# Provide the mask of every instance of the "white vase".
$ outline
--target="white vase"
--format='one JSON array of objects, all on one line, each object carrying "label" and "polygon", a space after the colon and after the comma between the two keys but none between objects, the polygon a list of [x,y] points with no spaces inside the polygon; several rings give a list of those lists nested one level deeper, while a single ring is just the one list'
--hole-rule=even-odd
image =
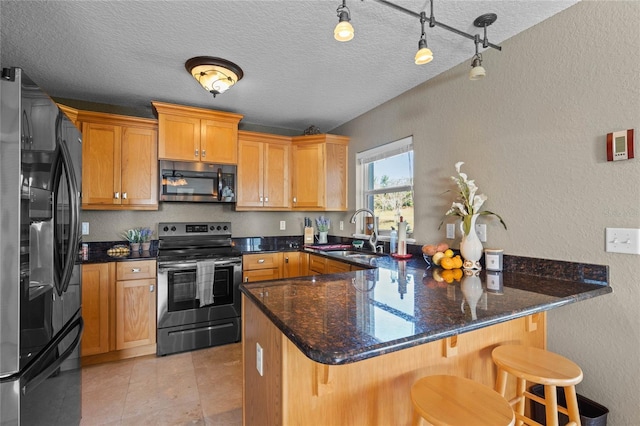
[{"label": "white vase", "polygon": [[471,216],[471,226],[468,234],[465,234],[464,229],[464,223],[459,224],[463,236],[460,245],[460,250],[463,260],[464,258],[463,269],[482,269],[480,263],[483,252],[483,246],[477,235],[475,228],[476,220],[479,215],[477,214]]},{"label": "white vase", "polygon": [[318,237],[318,243],[321,244],[326,244],[328,241],[328,231],[320,231]]}]

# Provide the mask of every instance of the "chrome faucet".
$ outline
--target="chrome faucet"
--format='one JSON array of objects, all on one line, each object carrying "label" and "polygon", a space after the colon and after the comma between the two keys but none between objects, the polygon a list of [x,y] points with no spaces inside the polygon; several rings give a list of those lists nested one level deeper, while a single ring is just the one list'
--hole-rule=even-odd
[{"label": "chrome faucet", "polygon": [[373,252],[377,252],[376,248],[376,244],[378,240],[378,221],[373,211],[367,208],[363,208],[356,210],[351,218],[350,222],[356,224],[356,217],[359,213],[364,212],[368,213],[372,216],[373,220],[373,228],[372,233],[369,239],[369,243],[371,247]]}]

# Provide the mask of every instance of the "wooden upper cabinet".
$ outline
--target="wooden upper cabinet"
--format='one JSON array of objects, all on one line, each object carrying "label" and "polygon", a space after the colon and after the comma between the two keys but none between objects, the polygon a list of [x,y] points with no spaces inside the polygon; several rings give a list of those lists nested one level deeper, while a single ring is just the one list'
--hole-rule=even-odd
[{"label": "wooden upper cabinet", "polygon": [[151,102],[158,115],[158,151],[160,159],[179,161],[191,161],[221,164],[236,164],[238,148],[238,123],[242,119],[242,115],[200,108],[169,104],[160,102]]},{"label": "wooden upper cabinet", "polygon": [[238,178],[236,210],[287,210],[291,208],[290,183],[291,141],[288,137],[252,132],[240,131],[238,138]]},{"label": "wooden upper cabinet", "polygon": [[82,193],[82,209],[114,210],[123,209],[157,210],[158,206],[157,126],[155,120],[146,119],[109,114],[80,111],[77,119],[82,122],[83,144]]},{"label": "wooden upper cabinet", "polygon": [[309,210],[347,211],[348,164],[348,146],[349,138],[335,135],[322,134],[296,137],[292,138],[292,199],[294,209]]}]

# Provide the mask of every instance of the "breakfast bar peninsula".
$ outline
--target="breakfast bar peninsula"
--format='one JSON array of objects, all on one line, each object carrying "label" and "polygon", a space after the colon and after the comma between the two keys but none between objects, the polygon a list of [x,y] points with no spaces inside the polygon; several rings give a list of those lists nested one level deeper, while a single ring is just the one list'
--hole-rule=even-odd
[{"label": "breakfast bar peninsula", "polygon": [[496,375],[490,352],[498,345],[515,343],[546,348],[546,311],[567,304],[610,293],[607,266],[505,256],[504,272],[466,271],[461,280],[448,283],[437,280],[421,259],[398,261],[386,256],[374,260],[368,269],[336,274],[310,276],[242,285],[243,299],[243,350],[244,356],[243,425],[410,425],[411,419],[410,386],[421,377],[434,374],[450,374],[466,377],[492,387]]}]

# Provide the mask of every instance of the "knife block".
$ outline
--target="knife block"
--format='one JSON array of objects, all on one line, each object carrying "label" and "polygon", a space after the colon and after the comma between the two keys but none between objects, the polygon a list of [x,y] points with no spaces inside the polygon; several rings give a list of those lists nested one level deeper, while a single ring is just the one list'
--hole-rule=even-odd
[{"label": "knife block", "polygon": [[313,244],[314,242],[314,236],[313,227],[305,227],[304,230],[304,244]]}]

